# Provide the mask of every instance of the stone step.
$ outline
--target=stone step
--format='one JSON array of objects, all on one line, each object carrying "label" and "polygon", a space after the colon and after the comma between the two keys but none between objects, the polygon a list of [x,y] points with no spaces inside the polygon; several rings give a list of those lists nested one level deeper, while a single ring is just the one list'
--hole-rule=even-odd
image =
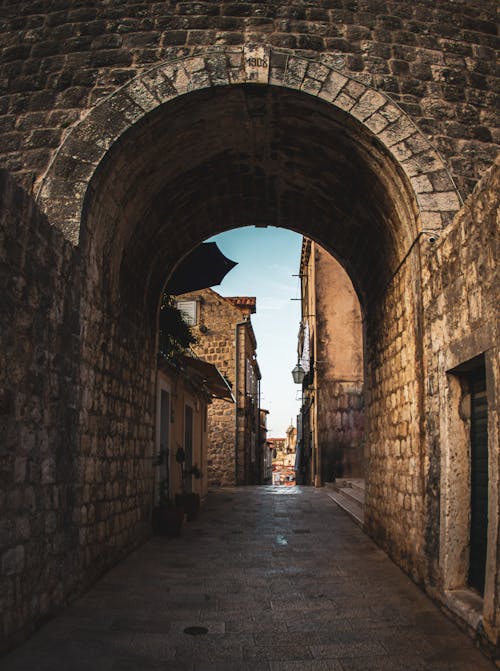
[{"label": "stone step", "polygon": [[333,483],[327,483],[331,491],[328,495],[360,525],[363,526],[364,520],[364,507],[365,495],[364,480],[360,479],[339,479]]},{"label": "stone step", "polygon": [[333,487],[342,488],[349,487],[353,489],[359,490],[363,492],[365,491],[365,478],[337,478],[335,482],[329,484]]},{"label": "stone step", "polygon": [[339,490],[334,489],[334,491],[339,491],[349,498],[356,500],[359,504],[363,506],[365,501],[365,491],[350,487],[343,487],[338,489]]},{"label": "stone step", "polygon": [[343,491],[333,491],[328,493],[328,496],[340,507],[351,516],[351,517],[358,525],[363,526],[364,522],[364,507],[357,501],[351,497],[344,494]]},{"label": "stone step", "polygon": [[363,478],[358,478],[354,479],[349,479],[348,481],[353,489],[356,489],[365,492],[365,479]]}]

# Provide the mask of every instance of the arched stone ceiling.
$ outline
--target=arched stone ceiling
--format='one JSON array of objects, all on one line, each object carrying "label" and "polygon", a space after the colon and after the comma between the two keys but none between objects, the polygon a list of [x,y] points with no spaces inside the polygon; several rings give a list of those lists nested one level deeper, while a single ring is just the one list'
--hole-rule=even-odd
[{"label": "arched stone ceiling", "polygon": [[68,137],[49,170],[40,193],[40,201],[53,221],[75,240],[75,235],[109,266],[109,276],[115,290],[133,286],[138,295],[155,295],[179,258],[204,238],[226,229],[251,224],[285,226],[316,239],[343,262],[361,295],[366,298],[382,287],[422,230],[441,227],[440,212],[458,209],[459,200],[438,155],[400,109],[378,93],[319,63],[247,46],[243,49],[220,51],[158,67],[133,81],[91,112]]}]

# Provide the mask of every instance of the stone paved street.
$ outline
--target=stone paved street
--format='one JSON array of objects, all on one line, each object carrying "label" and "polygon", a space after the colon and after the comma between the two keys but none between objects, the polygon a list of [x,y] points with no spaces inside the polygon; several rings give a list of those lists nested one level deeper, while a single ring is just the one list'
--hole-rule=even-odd
[{"label": "stone paved street", "polygon": [[[198,521],[185,524],[182,539],[154,538],[101,579],[94,588],[29,640],[0,661],[1,671],[245,671],[487,671],[495,668],[474,646],[348,517],[323,491],[310,488],[249,487],[211,492]],[[185,627],[205,627],[209,633],[194,636],[184,633]]]}]

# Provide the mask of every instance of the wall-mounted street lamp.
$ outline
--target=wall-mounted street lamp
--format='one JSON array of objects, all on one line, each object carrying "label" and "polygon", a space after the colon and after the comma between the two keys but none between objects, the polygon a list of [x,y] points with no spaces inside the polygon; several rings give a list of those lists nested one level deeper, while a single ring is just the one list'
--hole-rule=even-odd
[{"label": "wall-mounted street lamp", "polygon": [[292,371],[292,376],[295,384],[302,384],[303,381],[305,376],[305,371],[302,366],[299,360],[296,365]]}]

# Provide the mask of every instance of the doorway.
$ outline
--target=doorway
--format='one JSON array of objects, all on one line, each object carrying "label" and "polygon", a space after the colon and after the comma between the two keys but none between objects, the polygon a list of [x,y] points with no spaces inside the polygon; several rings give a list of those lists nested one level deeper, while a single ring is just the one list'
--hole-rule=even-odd
[{"label": "doorway", "polygon": [[471,409],[470,414],[470,472],[471,476],[470,531],[470,547],[468,581],[469,585],[483,595],[484,591],[486,566],[488,515],[488,407],[487,399],[485,367],[483,363],[471,371],[468,376]]}]

